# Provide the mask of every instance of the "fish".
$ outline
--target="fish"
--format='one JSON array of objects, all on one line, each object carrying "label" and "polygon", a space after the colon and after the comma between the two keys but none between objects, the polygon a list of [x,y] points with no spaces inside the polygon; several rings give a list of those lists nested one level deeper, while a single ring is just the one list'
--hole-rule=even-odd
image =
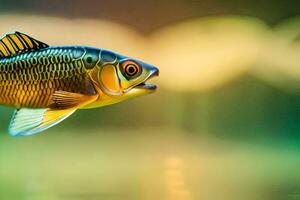
[{"label": "fish", "polygon": [[7,106],[14,107],[15,110],[8,128],[8,133],[12,136],[30,136],[41,132],[63,121],[79,109],[90,109],[110,105],[116,103],[135,97],[141,96],[152,93],[156,90],[157,86],[153,84],[147,84],[148,80],[159,75],[159,70],[154,66],[139,60],[106,49],[84,46],[51,46],[24,33],[16,32],[6,34],[0,41],[0,104]]}]

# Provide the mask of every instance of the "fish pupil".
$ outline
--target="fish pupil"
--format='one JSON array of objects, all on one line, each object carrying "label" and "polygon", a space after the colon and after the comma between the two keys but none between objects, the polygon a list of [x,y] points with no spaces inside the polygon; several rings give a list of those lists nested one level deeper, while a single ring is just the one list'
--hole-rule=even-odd
[{"label": "fish pupil", "polygon": [[131,66],[129,66],[128,69],[129,74],[134,74],[136,70],[135,67]]}]

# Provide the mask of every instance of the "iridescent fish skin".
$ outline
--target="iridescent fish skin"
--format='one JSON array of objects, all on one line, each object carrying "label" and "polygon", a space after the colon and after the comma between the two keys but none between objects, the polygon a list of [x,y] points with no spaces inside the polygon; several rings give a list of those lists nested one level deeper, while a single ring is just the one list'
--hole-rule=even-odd
[{"label": "iridescent fish skin", "polygon": [[84,48],[80,47],[49,47],[51,48],[44,49],[34,52],[27,52],[12,57],[6,58],[0,60],[0,104],[12,105],[17,108],[25,107],[30,108],[46,108],[53,103],[52,96],[55,91],[65,91],[90,95],[95,95],[96,92],[85,68],[83,59],[79,56],[84,54]]},{"label": "iridescent fish skin", "polygon": [[22,33],[16,32],[17,33],[9,34],[0,40],[0,104],[12,106],[18,108],[13,118],[9,128],[10,134],[14,136],[22,136],[31,135],[45,130],[58,123],[70,115],[78,109],[99,107],[119,102],[132,97],[144,95],[155,91],[156,86],[144,83],[150,78],[158,75],[158,69],[153,66],[132,58],[127,57],[108,50],[90,47],[76,46],[51,47],[44,43],[34,39],[27,35]]}]

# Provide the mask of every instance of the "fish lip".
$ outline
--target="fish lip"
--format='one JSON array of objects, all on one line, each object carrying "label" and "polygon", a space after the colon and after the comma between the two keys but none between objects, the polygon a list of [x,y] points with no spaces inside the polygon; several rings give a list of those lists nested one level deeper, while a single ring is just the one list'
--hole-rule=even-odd
[{"label": "fish lip", "polygon": [[153,90],[157,89],[157,86],[153,84],[148,84],[142,83],[138,85],[134,88],[142,89]]},{"label": "fish lip", "polygon": [[153,90],[153,91],[157,89],[157,85],[152,84],[148,84],[146,83],[149,79],[159,76],[159,70],[156,68],[155,68],[148,78],[143,82],[135,86],[135,88],[142,89]]}]

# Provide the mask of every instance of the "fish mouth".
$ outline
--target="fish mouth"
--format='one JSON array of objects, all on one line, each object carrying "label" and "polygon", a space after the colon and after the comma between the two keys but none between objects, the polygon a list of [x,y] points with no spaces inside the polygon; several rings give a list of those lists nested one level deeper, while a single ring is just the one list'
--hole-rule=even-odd
[{"label": "fish mouth", "polygon": [[159,70],[157,69],[155,69],[147,79],[143,82],[135,86],[135,88],[142,89],[150,90],[153,91],[157,89],[157,86],[154,84],[147,84],[146,82],[154,77],[157,77],[159,74]]}]

